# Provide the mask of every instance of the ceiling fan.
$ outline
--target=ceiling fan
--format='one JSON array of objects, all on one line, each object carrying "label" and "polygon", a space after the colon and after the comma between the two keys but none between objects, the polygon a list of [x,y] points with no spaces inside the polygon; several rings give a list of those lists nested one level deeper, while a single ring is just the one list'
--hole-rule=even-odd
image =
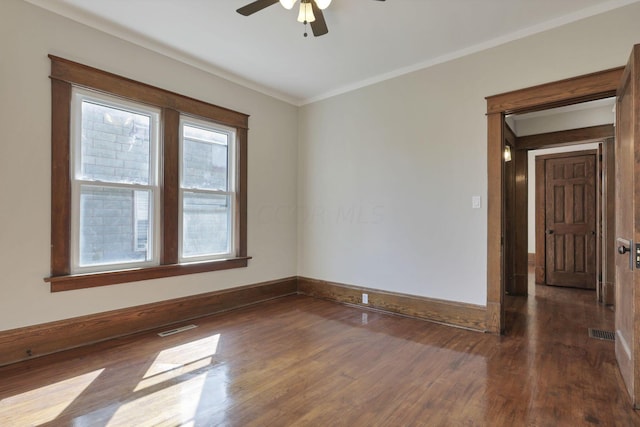
[{"label": "ceiling fan", "polygon": [[[300,0],[300,11],[298,17],[298,21],[305,24],[305,29],[308,22],[311,26],[314,36],[317,37],[328,33],[328,29],[324,17],[322,10],[326,9],[332,0]],[[237,12],[245,16],[251,15],[267,7],[280,2],[283,7],[290,10],[294,5],[297,0],[256,0],[238,9]],[[306,29],[303,36],[307,37]],[[378,1],[386,1],[384,0],[375,0]]]}]

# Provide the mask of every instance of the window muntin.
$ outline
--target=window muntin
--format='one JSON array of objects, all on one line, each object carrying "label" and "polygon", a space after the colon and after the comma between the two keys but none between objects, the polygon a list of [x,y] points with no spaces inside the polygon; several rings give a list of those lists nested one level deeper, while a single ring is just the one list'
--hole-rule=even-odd
[{"label": "window muntin", "polygon": [[[157,221],[160,203],[158,179],[159,111],[153,108],[75,87],[72,91],[71,119],[72,223],[72,273],[94,272],[155,265],[159,264],[159,258]],[[146,246],[141,250],[142,240]]]},{"label": "window muntin", "polygon": [[222,259],[234,256],[236,251],[234,231],[236,203],[235,162],[236,139],[235,130],[215,123],[182,116],[180,120],[180,149],[179,256],[180,262],[187,262]]}]

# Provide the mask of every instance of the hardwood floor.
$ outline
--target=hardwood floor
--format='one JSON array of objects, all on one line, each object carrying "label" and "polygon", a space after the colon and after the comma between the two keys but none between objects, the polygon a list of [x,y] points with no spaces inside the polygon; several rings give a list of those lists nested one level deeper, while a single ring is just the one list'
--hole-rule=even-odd
[{"label": "hardwood floor", "polygon": [[640,417],[631,408],[615,363],[613,343],[587,337],[587,327],[613,330],[613,310],[597,305],[593,291],[535,286],[530,279],[530,298],[508,297],[507,335],[499,337],[361,309],[301,296],[291,296],[195,321],[197,328],[163,338],[149,332],[0,368],[0,426],[433,426],[640,426]]}]

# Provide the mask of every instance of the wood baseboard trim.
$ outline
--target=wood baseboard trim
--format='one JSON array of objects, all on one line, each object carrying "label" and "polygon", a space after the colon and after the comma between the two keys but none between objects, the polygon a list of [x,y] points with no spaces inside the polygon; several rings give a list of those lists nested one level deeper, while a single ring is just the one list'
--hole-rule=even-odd
[{"label": "wood baseboard trim", "polygon": [[[423,297],[377,290],[314,279],[302,277],[298,277],[298,293],[326,300],[407,316],[435,322],[447,325],[485,332],[486,316],[486,308],[482,306],[427,298]],[[360,295],[364,292],[368,294],[369,304],[362,304]]]},{"label": "wood baseboard trim", "polygon": [[[302,277],[291,277],[283,279],[154,303],[4,331],[0,331],[0,366],[18,362],[50,354],[172,325],[202,317],[235,309],[296,293],[327,300],[430,321],[447,325],[486,332],[487,307],[365,288]],[[361,295],[364,291],[369,297],[369,304],[361,304]]]},{"label": "wood baseboard trim", "polygon": [[535,253],[528,253],[528,265],[533,266],[535,265],[536,255]]},{"label": "wood baseboard trim", "polygon": [[107,340],[154,329],[201,317],[226,311],[297,293],[297,277],[292,277],[257,284],[197,295],[68,319],[4,331],[0,331],[0,366]]}]

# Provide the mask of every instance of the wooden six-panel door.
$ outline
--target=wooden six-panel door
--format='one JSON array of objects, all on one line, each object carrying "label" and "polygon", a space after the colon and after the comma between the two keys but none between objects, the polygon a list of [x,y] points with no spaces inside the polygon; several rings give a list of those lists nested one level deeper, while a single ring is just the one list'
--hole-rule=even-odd
[{"label": "wooden six-panel door", "polygon": [[596,289],[596,156],[595,152],[580,152],[580,156],[575,153],[566,153],[545,159],[545,224],[546,282],[549,285],[574,287],[588,289]]},{"label": "wooden six-panel door", "polygon": [[640,351],[638,340],[640,333],[640,292],[635,291],[640,284],[640,269],[636,260],[636,245],[640,240],[640,61],[640,45],[636,45],[633,49],[617,93],[616,112],[617,117],[615,149],[616,179],[616,243],[618,252],[616,256],[615,325],[616,330],[615,343],[616,358],[624,381],[634,406],[638,408],[640,404]]}]

